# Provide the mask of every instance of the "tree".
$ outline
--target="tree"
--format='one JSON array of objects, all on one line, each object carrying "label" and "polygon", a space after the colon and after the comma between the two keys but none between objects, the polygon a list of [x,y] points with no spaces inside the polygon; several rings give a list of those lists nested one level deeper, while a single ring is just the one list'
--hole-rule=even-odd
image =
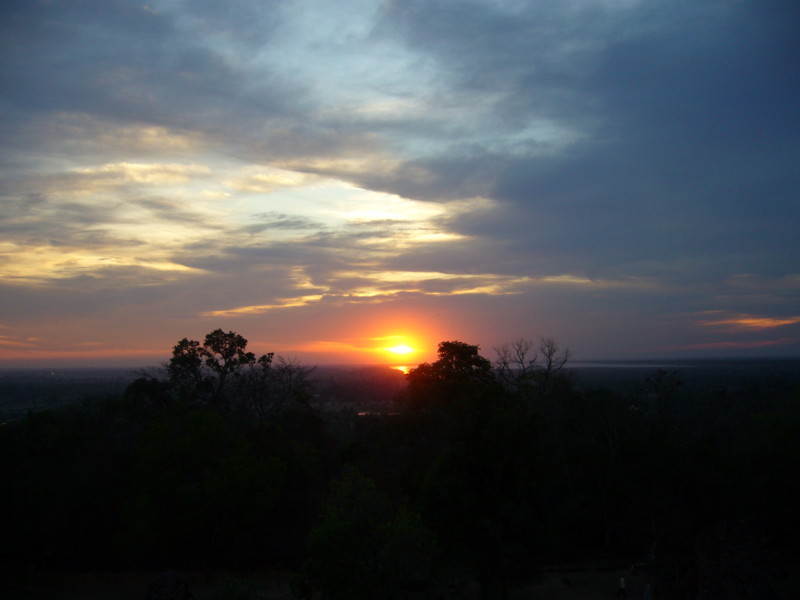
[{"label": "tree", "polygon": [[313,393],[313,382],[311,378],[314,368],[303,365],[296,360],[278,356],[276,360],[272,352],[261,357],[240,375],[237,384],[237,400],[241,409],[253,414],[260,419],[278,411],[293,407],[307,408]]},{"label": "tree", "polygon": [[490,362],[479,354],[478,346],[450,340],[439,345],[439,359],[431,364],[424,363],[409,372],[407,389],[403,398],[408,413],[419,416],[416,437],[427,451],[427,473],[419,493],[421,512],[440,539],[452,561],[477,578],[480,584],[482,599],[508,598],[508,584],[518,571],[515,566],[521,560],[529,567],[535,545],[536,493],[532,485],[536,478],[535,444],[536,424],[513,397],[499,384]]},{"label": "tree", "polygon": [[479,346],[457,341],[440,342],[438,349],[439,359],[433,363],[422,363],[410,371],[407,376],[408,386],[406,394],[401,398],[405,400],[406,408],[413,410],[434,411],[441,410],[461,400],[478,395],[487,388],[496,384],[490,361],[479,354]]},{"label": "tree", "polygon": [[[312,381],[310,376],[315,368],[302,365],[298,361],[277,356],[270,352],[257,358],[254,353],[246,351],[248,341],[239,334],[218,329],[207,334],[203,343],[185,338],[181,340],[174,346],[171,359],[165,366],[168,379],[167,385],[173,396],[190,404],[245,411],[262,418],[279,409],[284,409],[290,406],[306,406],[312,395]],[[145,372],[143,379],[156,379]]]},{"label": "tree", "polygon": [[213,375],[215,382],[213,394],[214,399],[218,399],[221,395],[229,378],[237,376],[243,367],[253,365],[256,361],[255,353],[246,352],[247,340],[242,336],[233,332],[224,333],[221,329],[217,329],[206,335],[204,343],[205,359],[205,365]]},{"label": "tree", "polygon": [[306,591],[301,595],[310,596],[310,590],[319,590],[330,600],[355,600],[392,597],[396,593],[412,587],[430,586],[434,582],[437,548],[433,537],[423,524],[418,515],[394,508],[389,498],[377,490],[373,482],[352,468],[346,470],[341,478],[334,483],[320,523],[310,534],[308,556],[296,585]]},{"label": "tree", "polygon": [[570,358],[569,348],[562,350],[553,338],[541,338],[537,353],[531,340],[521,338],[517,341],[494,348],[496,355],[495,371],[499,380],[511,391],[529,399],[537,399],[550,393],[560,378],[563,370]]},{"label": "tree", "polygon": [[196,396],[203,392],[205,387],[205,377],[203,370],[205,352],[199,341],[183,338],[173,348],[172,357],[166,367],[171,386],[181,397]]},{"label": "tree", "polygon": [[[243,336],[231,331],[226,333],[221,329],[216,329],[205,336],[203,344],[198,341],[184,338],[174,346],[171,359],[166,367],[172,389],[179,397],[188,401],[220,407],[228,407],[230,382],[238,378],[246,367],[253,367],[256,363],[255,353],[246,351],[247,341]],[[259,361],[271,362],[271,355],[264,355]]]}]

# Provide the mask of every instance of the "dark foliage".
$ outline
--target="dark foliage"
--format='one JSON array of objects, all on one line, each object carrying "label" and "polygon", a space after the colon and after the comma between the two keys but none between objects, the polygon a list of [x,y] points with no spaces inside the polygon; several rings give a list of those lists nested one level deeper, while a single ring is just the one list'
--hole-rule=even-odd
[{"label": "dark foliage", "polygon": [[57,567],[166,566],[213,566],[243,567],[299,561],[332,472],[333,443],[319,417],[303,402],[308,369],[284,360],[270,382],[294,402],[271,401],[271,410],[257,411],[251,405],[233,406],[233,401],[242,398],[240,382],[249,368],[271,368],[271,358],[260,361],[245,351],[246,339],[217,330],[208,335],[204,345],[185,339],[177,344],[165,380],[147,375],[133,382],[122,397],[53,411],[31,412],[26,418],[4,424],[0,432],[0,477],[4,483],[0,509],[11,518],[0,543],[0,555],[6,564]]},{"label": "dark foliage", "polygon": [[389,497],[377,490],[372,481],[350,467],[334,482],[319,525],[312,530],[309,540],[308,557],[297,583],[297,588],[321,590],[330,600],[368,600],[372,598],[390,597],[397,592],[431,587],[436,579],[436,562],[438,550],[435,540],[417,515],[394,505]]},{"label": "dark foliage", "polygon": [[[322,592],[329,598],[398,597],[462,577],[479,582],[483,598],[506,598],[514,584],[535,578],[546,564],[612,557],[648,574],[660,598],[774,598],[776,558],[797,554],[800,456],[800,397],[791,382],[701,387],[666,369],[643,378],[639,389],[625,393],[576,387],[563,367],[568,356],[546,339],[534,355],[527,341],[501,348],[494,366],[468,343],[442,342],[438,360],[412,370],[393,410],[345,418],[313,409],[310,369],[268,354],[258,359],[246,352],[245,338],[218,330],[207,344],[182,339],[164,378],[145,376],[133,382],[123,396],[29,414],[0,426],[0,509],[6,517],[0,542],[0,559],[12,569],[36,567],[69,568],[251,568],[274,565],[297,567],[297,595]],[[370,402],[370,393],[349,380],[325,387],[345,406],[348,388]]]}]

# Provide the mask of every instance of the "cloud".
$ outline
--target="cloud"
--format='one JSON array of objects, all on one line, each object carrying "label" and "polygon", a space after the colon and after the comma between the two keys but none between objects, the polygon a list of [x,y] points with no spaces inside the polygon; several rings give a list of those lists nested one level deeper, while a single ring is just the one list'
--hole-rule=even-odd
[{"label": "cloud", "polygon": [[[514,3],[496,0],[355,2],[342,9],[317,0],[220,4],[207,0],[86,2],[10,2],[0,8],[0,84],[4,90],[0,115],[0,281],[5,319],[42,333],[45,326],[81,338],[81,325],[124,323],[133,336],[229,318],[245,326],[276,328],[286,340],[298,315],[333,334],[335,314],[357,316],[408,307],[486,337],[512,331],[516,323],[550,324],[602,351],[615,339],[631,351],[708,344],[754,344],[770,336],[791,341],[800,286],[800,245],[793,225],[800,220],[797,98],[800,94],[795,9],[790,3],[610,1]],[[165,319],[162,328],[143,325],[147,313]]]},{"label": "cloud", "polygon": [[293,308],[305,306],[311,303],[321,300],[324,297],[320,295],[312,295],[295,298],[280,298],[276,304],[243,306],[234,308],[208,311],[204,312],[199,316],[206,317],[228,317],[246,315],[261,314],[268,311],[286,308]]},{"label": "cloud", "polygon": [[136,184],[153,185],[172,185],[186,182],[199,176],[207,176],[211,172],[209,168],[201,165],[161,164],[146,164],[122,162],[100,165],[102,166],[77,169],[73,171],[78,177],[93,180],[101,184],[116,185]]},{"label": "cloud", "polygon": [[31,340],[21,340],[13,339],[8,336],[0,335],[0,347],[24,348],[26,349],[31,348],[35,348],[36,344]]},{"label": "cloud", "polygon": [[302,174],[290,171],[280,171],[276,170],[271,172],[254,173],[243,176],[237,179],[226,182],[227,186],[237,191],[260,193],[269,193],[280,187],[291,187],[302,185],[308,178]]},{"label": "cloud", "polygon": [[259,221],[245,226],[241,228],[242,233],[252,234],[261,233],[266,231],[283,230],[319,230],[325,227],[322,223],[309,218],[273,212],[254,215],[254,220]]},{"label": "cloud", "polygon": [[[569,134],[561,150],[543,156],[530,149],[522,155],[502,148],[467,143],[473,153],[468,159],[424,160],[431,181],[442,175],[458,193],[478,171],[483,193],[513,207],[504,222],[494,217],[491,231],[480,221],[474,233],[530,240],[530,248],[582,261],[590,268],[601,268],[592,258],[619,263],[631,254],[666,261],[711,250],[734,254],[744,242],[761,262],[780,245],[792,248],[783,268],[798,256],[780,216],[798,180],[786,151],[791,143],[780,125],[797,113],[789,100],[797,93],[798,77],[764,78],[764,72],[782,68],[786,49],[797,55],[780,15],[751,7],[698,3],[679,12],[658,2],[615,9],[598,2],[581,6],[538,4],[509,15],[487,3],[472,3],[456,11],[449,3],[391,3],[386,23],[404,36],[409,46],[436,58],[440,70],[452,76],[446,82],[465,92],[465,103],[474,103],[475,97],[491,99],[485,113],[497,134],[504,130],[491,119],[498,114],[516,125],[545,117]],[[751,78],[764,84],[751,87],[740,83]],[[422,191],[411,184],[402,188],[411,194]],[[776,46],[766,45],[766,38],[777,34]],[[749,19],[757,19],[764,29],[754,29]],[[763,173],[774,173],[778,178],[768,183]],[[592,247],[603,247],[603,253],[592,253]]]},{"label": "cloud", "polygon": [[707,327],[719,328],[723,330],[767,330],[800,323],[800,316],[784,317],[769,317],[741,314],[724,318],[702,321],[701,324]]}]

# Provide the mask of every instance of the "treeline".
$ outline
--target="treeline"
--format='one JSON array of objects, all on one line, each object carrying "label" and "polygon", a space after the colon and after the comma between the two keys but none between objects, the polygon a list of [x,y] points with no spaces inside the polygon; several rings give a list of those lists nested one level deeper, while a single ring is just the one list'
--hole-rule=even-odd
[{"label": "treeline", "polygon": [[570,356],[549,339],[536,347],[524,340],[497,349],[494,363],[480,355],[478,347],[460,342],[442,342],[437,360],[411,370],[394,414],[353,416],[348,428],[332,427],[315,407],[312,371],[296,362],[248,353],[242,336],[217,330],[201,341],[180,340],[163,372],[144,374],[121,397],[56,411],[36,412],[0,428],[0,508],[6,519],[0,543],[0,560],[13,567],[86,568],[255,568],[281,565],[295,570],[295,596],[340,599],[399,598],[455,581],[477,580],[483,598],[506,598],[512,586],[535,579],[546,565],[612,558],[641,569],[664,598],[774,598],[777,558],[797,552],[800,493],[800,398],[796,390],[756,395],[723,393],[698,399],[674,373],[658,372],[643,382],[643,392],[634,396],[576,389],[564,368]]}]

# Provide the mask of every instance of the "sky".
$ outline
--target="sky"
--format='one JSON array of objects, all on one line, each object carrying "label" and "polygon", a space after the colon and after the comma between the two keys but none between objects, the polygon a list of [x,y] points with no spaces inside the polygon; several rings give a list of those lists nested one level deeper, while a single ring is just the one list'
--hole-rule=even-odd
[{"label": "sky", "polygon": [[[165,359],[180,338],[199,339],[216,328],[241,333],[256,353],[272,351],[311,364],[430,360],[443,339],[477,344],[490,359],[496,346],[522,338],[552,337],[576,359],[800,356],[800,36],[800,5],[781,0],[388,0],[151,0],[5,0],[0,15],[0,366],[146,364]],[[384,349],[406,345],[415,351],[395,358]]]}]

